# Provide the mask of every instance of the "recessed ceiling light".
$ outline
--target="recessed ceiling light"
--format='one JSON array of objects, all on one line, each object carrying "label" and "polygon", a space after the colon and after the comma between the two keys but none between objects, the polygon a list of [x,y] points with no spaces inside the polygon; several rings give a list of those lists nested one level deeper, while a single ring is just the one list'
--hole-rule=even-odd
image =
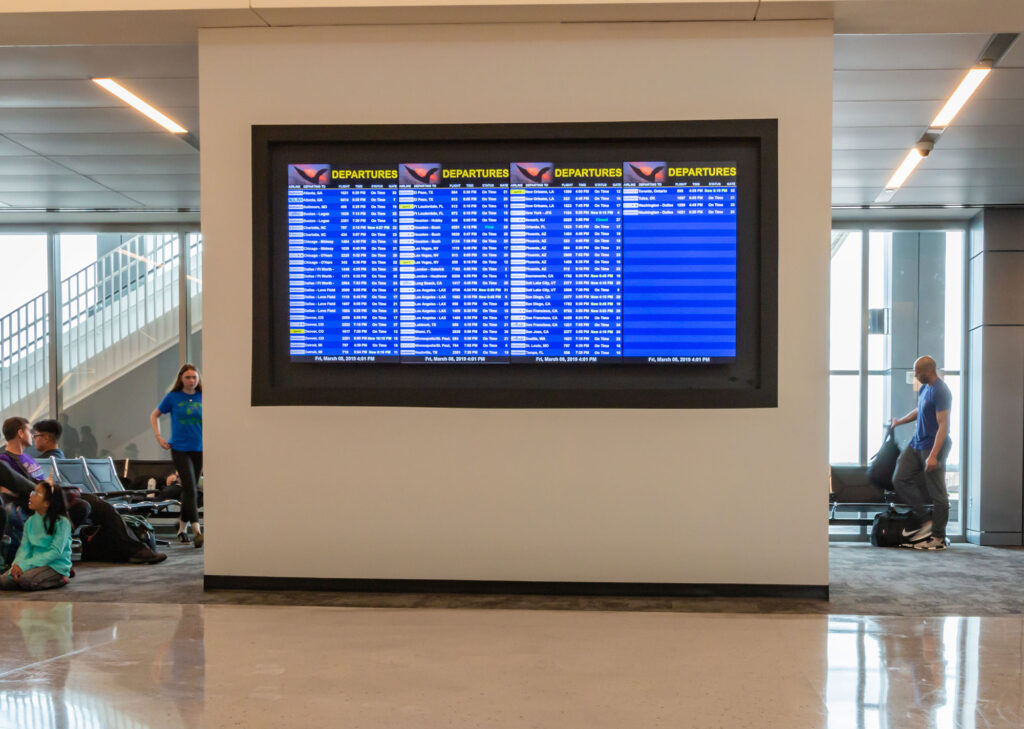
[{"label": "recessed ceiling light", "polygon": [[934,128],[943,128],[949,125],[961,109],[992,70],[991,67],[978,66],[969,70],[949,99],[932,122],[930,126]]},{"label": "recessed ceiling light", "polygon": [[923,158],[921,153],[916,147],[911,149],[885,186],[886,190],[894,191],[903,185],[906,180]]},{"label": "recessed ceiling light", "polygon": [[186,134],[188,130],[110,78],[93,78],[92,81],[157,123],[170,132],[176,134]]}]

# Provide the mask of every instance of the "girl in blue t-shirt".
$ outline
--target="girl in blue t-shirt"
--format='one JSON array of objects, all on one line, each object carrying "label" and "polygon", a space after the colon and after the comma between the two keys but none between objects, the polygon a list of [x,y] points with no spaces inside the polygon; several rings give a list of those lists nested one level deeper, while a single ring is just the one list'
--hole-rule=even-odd
[{"label": "girl in blue t-shirt", "polygon": [[38,590],[59,587],[67,584],[71,570],[71,524],[67,516],[65,501],[61,488],[47,481],[38,482],[29,497],[29,509],[34,513],[25,523],[22,540],[9,570],[0,576],[0,590]]},{"label": "girl in blue t-shirt", "polygon": [[[197,485],[203,466],[202,415],[202,387],[200,374],[194,365],[186,363],[179,369],[172,388],[152,412],[150,418],[153,431],[160,446],[170,452],[181,481],[181,506],[177,539],[186,544],[189,540],[187,530],[190,523],[194,536],[194,547],[201,548],[204,540],[198,516],[197,500],[198,494]],[[163,438],[160,432],[159,419],[162,414],[169,414],[171,421],[171,437],[169,442]]]}]

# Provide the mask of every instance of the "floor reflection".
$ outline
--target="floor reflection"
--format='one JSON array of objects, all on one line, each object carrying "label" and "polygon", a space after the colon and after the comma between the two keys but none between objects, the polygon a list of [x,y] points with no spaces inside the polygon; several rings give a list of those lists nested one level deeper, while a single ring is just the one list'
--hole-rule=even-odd
[{"label": "floor reflection", "polygon": [[1022,727],[1024,617],[882,618],[844,616],[478,610],[394,610],[236,606],[41,603],[0,600],[0,729],[196,729],[226,726],[289,728],[318,726],[457,727],[545,727],[706,726],[802,729],[973,729]]},{"label": "floor reflection", "polygon": [[9,602],[0,606],[0,729],[169,729],[202,727],[204,706],[203,695],[205,660],[203,653],[204,623],[200,605],[165,606],[105,605]]},{"label": "floor reflection", "polygon": [[925,727],[937,729],[974,729],[978,727],[1021,727],[1022,673],[1022,620],[1015,618],[890,618],[834,617],[829,620],[827,699],[828,709],[828,729],[893,729],[907,727]]}]

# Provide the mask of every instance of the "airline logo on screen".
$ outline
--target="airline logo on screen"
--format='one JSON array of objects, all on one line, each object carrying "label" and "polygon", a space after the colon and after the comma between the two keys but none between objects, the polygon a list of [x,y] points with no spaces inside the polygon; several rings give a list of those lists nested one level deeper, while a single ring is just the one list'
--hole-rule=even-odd
[{"label": "airline logo on screen", "polygon": [[327,164],[288,164],[288,185],[311,186],[326,186],[330,183],[331,166]]}]

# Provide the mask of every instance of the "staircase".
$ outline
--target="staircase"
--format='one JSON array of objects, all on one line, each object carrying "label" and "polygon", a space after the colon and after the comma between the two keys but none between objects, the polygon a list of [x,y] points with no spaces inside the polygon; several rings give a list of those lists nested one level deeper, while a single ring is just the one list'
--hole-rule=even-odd
[{"label": "staircase", "polygon": [[[70,407],[178,342],[180,245],[177,233],[137,234],[91,264],[62,280],[59,289],[62,406]],[[47,294],[41,294],[0,319],[0,411],[5,417],[17,414],[33,420],[48,413],[49,343],[49,311]],[[189,246],[188,292],[190,297],[193,332],[201,327],[201,263],[202,241],[198,234],[189,234],[184,243]]]}]

